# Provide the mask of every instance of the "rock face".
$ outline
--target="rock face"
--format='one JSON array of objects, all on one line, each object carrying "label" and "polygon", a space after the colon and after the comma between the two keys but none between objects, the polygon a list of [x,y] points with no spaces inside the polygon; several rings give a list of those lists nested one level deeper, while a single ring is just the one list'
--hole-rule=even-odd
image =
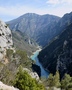
[{"label": "rock face", "polygon": [[40,52],[38,58],[39,56],[39,60],[45,68],[49,70],[51,73],[55,74],[56,70],[59,70],[61,79],[64,75],[66,73],[70,74],[72,77],[72,23],[68,26],[67,26],[65,30],[58,36],[45,48]]},{"label": "rock face", "polygon": [[19,90],[19,89],[12,87],[14,86],[10,86],[3,84],[1,81],[0,84],[0,90]]},{"label": "rock face", "polygon": [[12,39],[12,35],[10,30],[6,24],[2,21],[0,19],[0,61],[3,60],[4,60],[6,53],[6,49],[11,48],[12,48],[13,43]]},{"label": "rock face", "polygon": [[18,30],[25,34],[27,34],[29,37],[34,39],[38,44],[43,46],[47,44],[50,39],[50,38],[52,35],[51,34],[53,30],[51,29],[56,26],[54,25],[58,23],[56,22],[58,22],[60,18],[56,16],[45,14],[47,15],[39,15],[32,13],[26,13],[28,14],[23,14],[25,15],[21,16],[18,18],[14,20],[7,22],[9,25],[10,29],[15,31]]},{"label": "rock face", "polygon": [[0,47],[5,48],[10,48],[13,44],[12,39],[12,35],[10,30],[6,24],[0,20]]}]

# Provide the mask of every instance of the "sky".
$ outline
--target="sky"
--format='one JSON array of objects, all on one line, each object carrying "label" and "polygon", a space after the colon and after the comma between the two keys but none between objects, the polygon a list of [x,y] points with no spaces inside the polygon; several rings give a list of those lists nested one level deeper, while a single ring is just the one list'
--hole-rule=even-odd
[{"label": "sky", "polygon": [[8,21],[16,18],[26,13],[34,13],[42,15],[44,14],[48,14],[55,15],[61,17],[66,13],[70,13],[72,10],[72,0],[0,0],[0,19],[4,21]]}]

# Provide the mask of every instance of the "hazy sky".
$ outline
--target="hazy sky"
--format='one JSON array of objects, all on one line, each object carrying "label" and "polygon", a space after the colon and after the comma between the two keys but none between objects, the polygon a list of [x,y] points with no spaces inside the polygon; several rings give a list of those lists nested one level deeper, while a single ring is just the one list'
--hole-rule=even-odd
[{"label": "hazy sky", "polygon": [[6,21],[19,17],[19,16],[24,14],[27,13],[36,13],[41,15],[46,14],[51,14],[56,15],[61,17],[66,13],[68,13],[72,11],[72,0],[0,0],[0,19],[4,20],[5,21]]}]

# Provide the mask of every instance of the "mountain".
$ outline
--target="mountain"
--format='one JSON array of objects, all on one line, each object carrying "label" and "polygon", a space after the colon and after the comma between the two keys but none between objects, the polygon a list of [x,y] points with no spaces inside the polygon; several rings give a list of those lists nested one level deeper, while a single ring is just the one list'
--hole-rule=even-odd
[{"label": "mountain", "polygon": [[45,31],[43,32],[41,32],[43,33],[38,35],[42,38],[39,38],[39,41],[43,41],[41,42],[45,44],[40,44],[45,46],[50,42],[58,35],[62,32],[63,32],[65,28],[69,25],[70,25],[70,24],[72,21],[72,12],[70,13],[65,14],[62,18],[61,17],[57,23],[53,22],[55,23],[50,23],[52,24],[48,27],[49,28],[45,27]]},{"label": "mountain", "polygon": [[71,25],[69,25],[64,29],[62,33],[55,38],[54,39],[51,43],[50,42],[48,46],[47,46],[40,52],[38,57],[40,62],[41,62],[44,67],[45,68],[51,72],[51,73],[55,74],[57,70],[60,72],[60,77],[62,78],[66,72],[67,73],[70,74],[72,77],[72,23],[68,23]]},{"label": "mountain", "polygon": [[44,46],[49,42],[52,36],[53,29],[57,23],[60,19],[61,18],[56,16],[45,14],[47,15],[39,15],[32,13],[28,13],[26,14],[25,14],[14,20],[7,22],[5,23],[9,24],[10,29],[15,31],[18,30],[25,34],[29,37],[34,39],[39,45]]},{"label": "mountain", "polygon": [[53,29],[54,33],[53,32],[53,37],[61,33],[67,26],[71,24],[72,20],[72,12],[70,13],[66,13],[59,21],[55,26]]}]

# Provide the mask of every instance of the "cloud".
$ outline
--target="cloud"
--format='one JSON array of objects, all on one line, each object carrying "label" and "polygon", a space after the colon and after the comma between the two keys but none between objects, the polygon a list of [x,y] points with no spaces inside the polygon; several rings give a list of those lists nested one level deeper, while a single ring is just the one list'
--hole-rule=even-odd
[{"label": "cloud", "polygon": [[[8,16],[6,15],[10,16],[17,17],[26,13],[36,13],[41,15],[44,14],[51,14],[59,16],[62,16],[66,13],[72,11],[72,5],[71,7],[69,6],[63,7],[65,6],[54,8],[34,8],[26,6],[22,6],[16,5],[18,6],[4,7],[0,7],[0,15]],[[55,0],[55,1],[56,1],[57,0]],[[55,4],[55,3],[54,2],[54,4]]]},{"label": "cloud", "polygon": [[4,15],[5,13],[5,15],[18,16],[32,10],[32,8],[26,6],[22,6],[16,5],[18,6],[10,6],[12,7],[8,6],[4,7],[0,7],[0,15],[3,14]]},{"label": "cloud", "polygon": [[45,3],[51,4],[49,5],[53,5],[64,4],[72,4],[72,0],[49,0]]},{"label": "cloud", "polygon": [[[6,22],[8,20],[11,18],[11,19],[16,18],[26,13],[36,13],[41,15],[46,14],[50,14],[58,16],[62,16],[66,13],[68,13],[72,11],[72,0],[48,0],[47,3],[46,5],[46,3],[46,1],[44,6],[38,7],[36,5],[36,7],[32,5],[31,7],[31,5],[29,6],[28,4],[24,5],[26,4],[22,5],[19,4],[15,5],[14,5],[9,6],[11,5],[7,6],[9,5],[4,6],[6,5],[0,6],[0,18],[4,19],[5,17],[6,19],[5,18]],[[52,5],[57,7],[52,7],[47,5],[47,4],[51,4]],[[64,4],[65,2],[65,6]]]},{"label": "cloud", "polygon": [[59,0],[48,0],[47,3],[50,4],[56,4],[60,3]]}]

